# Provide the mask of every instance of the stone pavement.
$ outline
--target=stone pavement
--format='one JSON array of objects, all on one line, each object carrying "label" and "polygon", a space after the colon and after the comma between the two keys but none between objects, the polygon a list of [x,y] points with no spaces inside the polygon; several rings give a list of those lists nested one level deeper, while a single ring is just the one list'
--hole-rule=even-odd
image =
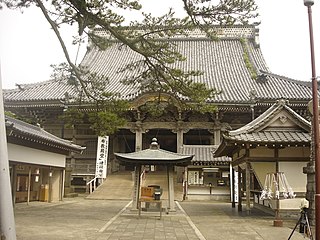
[{"label": "stone pavement", "polygon": [[[249,217],[243,212],[239,214],[236,209],[232,209],[230,203],[215,202],[209,201],[191,201],[177,202],[176,212],[164,213],[161,220],[157,212],[143,212],[139,220],[137,211],[130,211],[130,201],[120,200],[90,200],[79,197],[72,199],[66,199],[62,202],[52,203],[32,202],[28,205],[25,203],[16,204],[15,211],[16,228],[18,240],[30,240],[38,239],[51,240],[55,239],[64,240],[74,239],[81,240],[100,240],[104,239],[113,240],[151,240],[156,239],[180,240],[195,239],[206,240],[247,240],[276,240],[287,239],[296,223],[296,220],[284,220],[284,227],[273,227],[273,217],[265,215],[260,212],[253,212]],[[301,234],[296,231],[290,240],[298,240],[306,239]]]}]

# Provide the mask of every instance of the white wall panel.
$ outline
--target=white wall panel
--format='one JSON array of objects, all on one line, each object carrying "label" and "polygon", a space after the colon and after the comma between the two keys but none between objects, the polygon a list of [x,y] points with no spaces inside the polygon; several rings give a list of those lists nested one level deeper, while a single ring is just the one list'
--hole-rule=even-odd
[{"label": "white wall panel", "polygon": [[33,164],[49,166],[58,167],[65,167],[66,157],[65,155],[54,153],[49,152],[35,149],[18,145],[14,144],[8,143],[8,151],[9,161],[14,161],[29,164]]}]

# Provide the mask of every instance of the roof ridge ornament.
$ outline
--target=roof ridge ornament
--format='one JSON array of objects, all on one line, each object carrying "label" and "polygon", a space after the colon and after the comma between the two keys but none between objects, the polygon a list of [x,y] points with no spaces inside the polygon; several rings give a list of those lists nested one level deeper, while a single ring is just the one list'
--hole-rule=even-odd
[{"label": "roof ridge ornament", "polygon": [[20,84],[16,83],[15,85],[17,86],[20,91],[26,90],[25,89],[24,87],[23,84]]},{"label": "roof ridge ornament", "polygon": [[161,149],[160,148],[160,147],[158,143],[157,142],[157,138],[152,138],[152,141],[150,145],[150,149],[155,150]]},{"label": "roof ridge ornament", "polygon": [[[257,31],[257,24],[252,24],[250,25],[238,25],[228,26],[212,25],[210,30],[214,34],[219,38],[227,38],[231,39],[236,38],[248,38],[253,39],[256,45],[259,46],[259,41],[258,39],[259,35],[259,31]],[[174,39],[178,38],[180,39],[185,38],[189,39],[208,38],[207,33],[206,33],[198,27],[195,27],[191,29],[186,29],[185,33],[181,34],[178,33],[172,36],[168,37],[161,38],[167,40],[170,39]],[[101,28],[96,28],[92,30],[97,36],[105,38],[116,41],[110,34],[109,32]],[[134,28],[127,26],[121,28],[125,31],[130,31],[131,29],[135,29],[135,32],[139,34],[145,34],[148,30],[142,28],[136,27]]]},{"label": "roof ridge ornament", "polygon": [[289,104],[289,100],[283,99],[279,99],[278,101],[277,99],[277,104],[281,106],[284,106]]}]

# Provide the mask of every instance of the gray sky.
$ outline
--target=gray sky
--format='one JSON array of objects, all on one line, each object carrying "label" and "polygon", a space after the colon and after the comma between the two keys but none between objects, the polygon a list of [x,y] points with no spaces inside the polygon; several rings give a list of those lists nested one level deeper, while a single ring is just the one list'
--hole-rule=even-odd
[{"label": "gray sky", "polygon": [[[57,64],[65,61],[61,48],[53,32],[39,10],[35,8],[29,8],[22,15],[20,11],[4,10],[0,11],[0,53],[2,80],[2,86],[4,89],[15,88],[15,83],[34,83],[49,80],[52,69],[49,64]],[[308,18],[307,9],[303,4],[303,0],[256,0],[259,7],[261,25],[259,26],[260,32],[260,43],[263,54],[270,70],[274,73],[299,80],[311,80],[311,74],[310,45],[309,39]],[[316,55],[315,54],[316,62],[317,75],[320,76],[320,2],[315,1],[315,5],[312,7],[313,15],[313,24]],[[148,12],[163,13],[168,9],[164,6],[173,6],[178,3],[178,0],[145,0],[146,4],[145,7]],[[67,42],[71,46],[72,36],[72,29],[64,29],[63,33],[67,38]],[[72,46],[71,51],[71,56],[75,62],[77,47]],[[80,53],[77,63],[79,63],[84,53],[86,46],[82,45]]]}]

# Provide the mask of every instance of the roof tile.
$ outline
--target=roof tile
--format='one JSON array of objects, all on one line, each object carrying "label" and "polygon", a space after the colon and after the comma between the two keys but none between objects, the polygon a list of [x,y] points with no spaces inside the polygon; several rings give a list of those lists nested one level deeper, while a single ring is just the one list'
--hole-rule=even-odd
[{"label": "roof tile", "polygon": [[[205,84],[210,88],[221,90],[221,94],[217,95],[208,101],[218,104],[221,103],[248,103],[252,101],[252,92],[256,100],[261,99],[274,100],[282,98],[308,101],[312,96],[311,85],[306,82],[298,81],[274,74],[269,71],[264,59],[260,48],[254,41],[254,26],[250,31],[246,28],[236,28],[234,33],[232,28],[227,28],[224,36],[218,41],[214,41],[197,36],[185,37],[177,37],[168,40],[175,44],[178,51],[180,51],[187,59],[186,61],[178,62],[173,66],[187,71],[194,70],[200,70],[204,74],[198,77],[194,77],[194,81],[200,82]],[[130,86],[124,85],[121,81],[126,77],[134,73],[129,71],[119,72],[120,69],[126,68],[127,64],[143,59],[140,55],[129,48],[119,43],[114,43],[112,46],[103,51],[93,47],[89,49],[80,65],[91,71],[107,78],[110,82],[105,90],[108,91],[121,94],[121,98],[129,100],[136,99],[141,93],[137,86]],[[68,92],[70,97],[77,95],[75,89],[64,81],[55,81],[54,80],[30,85],[24,85],[25,90],[6,90],[4,93],[5,101],[35,101],[59,99],[63,99],[65,92]],[[248,39],[246,41],[252,64],[257,69],[259,74],[265,75],[265,80],[261,81],[253,79],[250,72],[246,66],[243,56],[244,52],[241,32],[243,32]],[[231,33],[227,35],[227,31]]]}]

